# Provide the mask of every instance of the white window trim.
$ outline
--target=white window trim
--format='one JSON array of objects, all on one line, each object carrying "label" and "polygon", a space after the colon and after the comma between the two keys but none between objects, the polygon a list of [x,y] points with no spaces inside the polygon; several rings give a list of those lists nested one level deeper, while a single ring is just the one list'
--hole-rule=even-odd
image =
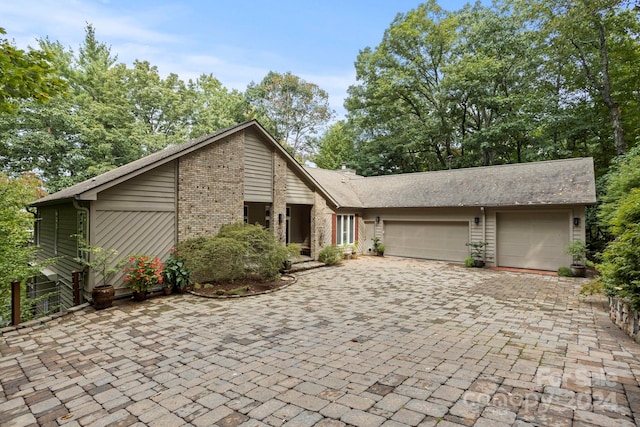
[{"label": "white window trim", "polygon": [[[344,246],[353,245],[355,242],[355,223],[356,219],[354,214],[346,214],[342,215],[336,215],[336,246]],[[345,243],[343,238],[346,230],[347,238]]]}]

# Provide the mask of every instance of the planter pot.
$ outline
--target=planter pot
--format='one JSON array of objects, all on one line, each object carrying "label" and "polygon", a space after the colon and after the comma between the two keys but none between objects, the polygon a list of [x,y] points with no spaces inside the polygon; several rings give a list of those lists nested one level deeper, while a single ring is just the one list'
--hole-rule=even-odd
[{"label": "planter pot", "polygon": [[166,295],[170,295],[172,292],[172,288],[170,287],[163,287],[162,290],[163,290],[163,294]]},{"label": "planter pot", "polygon": [[95,309],[99,310],[104,309],[111,307],[114,299],[115,291],[113,285],[101,285],[93,288],[92,293],[92,297],[94,304]]},{"label": "planter pot", "polygon": [[285,272],[289,271],[292,267],[292,261],[288,260],[286,260],[283,262],[283,266],[280,272]]},{"label": "planter pot", "polygon": [[185,288],[177,287],[179,286],[174,286],[173,290],[175,293],[182,294],[186,293],[187,291],[186,286]]},{"label": "planter pot", "polygon": [[485,264],[486,263],[482,260],[478,259],[474,259],[473,262],[473,267],[479,268],[483,268]]},{"label": "planter pot", "polygon": [[133,292],[133,297],[134,301],[142,301],[146,300],[147,294],[147,292],[146,291],[142,291],[140,292]]},{"label": "planter pot", "polygon": [[584,265],[571,265],[571,271],[574,277],[585,277],[586,273],[586,266]]}]

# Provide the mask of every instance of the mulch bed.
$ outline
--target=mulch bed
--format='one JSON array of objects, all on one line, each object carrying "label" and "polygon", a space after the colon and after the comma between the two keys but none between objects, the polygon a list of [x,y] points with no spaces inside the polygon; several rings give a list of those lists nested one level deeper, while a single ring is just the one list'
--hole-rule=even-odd
[{"label": "mulch bed", "polygon": [[216,283],[208,283],[195,285],[189,292],[195,295],[212,298],[218,298],[235,297],[257,295],[272,292],[284,288],[296,282],[294,276],[282,276],[279,281],[266,282],[253,279],[245,279],[232,282]]}]

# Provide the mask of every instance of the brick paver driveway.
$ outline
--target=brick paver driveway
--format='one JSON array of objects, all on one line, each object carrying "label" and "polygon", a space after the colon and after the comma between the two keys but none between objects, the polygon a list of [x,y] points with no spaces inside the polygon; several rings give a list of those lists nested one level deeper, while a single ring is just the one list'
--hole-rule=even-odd
[{"label": "brick paver driveway", "polygon": [[359,258],[338,267],[319,269],[300,274],[295,285],[272,294],[228,300],[209,300],[186,294],[154,298],[140,304],[126,303],[98,313],[91,308],[33,327],[3,334],[0,338],[0,425],[118,425],[323,426],[478,425],[631,426],[640,420],[640,347],[623,334],[606,317],[602,298],[578,298],[580,280],[462,268],[441,263],[393,258]]}]

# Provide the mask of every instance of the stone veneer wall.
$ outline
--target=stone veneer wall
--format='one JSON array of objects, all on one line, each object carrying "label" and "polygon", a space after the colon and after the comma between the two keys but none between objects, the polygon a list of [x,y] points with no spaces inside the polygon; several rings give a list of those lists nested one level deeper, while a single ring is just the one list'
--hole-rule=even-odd
[{"label": "stone veneer wall", "polygon": [[319,252],[322,248],[331,244],[331,227],[332,225],[331,220],[333,212],[327,205],[326,201],[319,193],[315,192],[314,195],[314,206],[311,212],[311,254],[314,259],[317,259]]},{"label": "stone veneer wall", "polygon": [[206,235],[215,235],[223,224],[243,221],[244,191],[243,183],[244,167],[244,132],[239,132],[226,138],[180,158],[178,170],[178,215],[177,224],[178,242],[189,238]]},{"label": "stone veneer wall", "polygon": [[[274,170],[272,216],[272,221],[274,234],[279,241],[284,244],[286,240],[286,201],[287,169],[288,169],[286,160],[280,156],[277,152],[274,152]],[[278,215],[282,214],[282,222],[278,222]]]},{"label": "stone veneer wall", "polygon": [[610,317],[613,322],[636,342],[640,342],[640,324],[638,312],[632,308],[628,302],[614,297],[609,297]]}]

